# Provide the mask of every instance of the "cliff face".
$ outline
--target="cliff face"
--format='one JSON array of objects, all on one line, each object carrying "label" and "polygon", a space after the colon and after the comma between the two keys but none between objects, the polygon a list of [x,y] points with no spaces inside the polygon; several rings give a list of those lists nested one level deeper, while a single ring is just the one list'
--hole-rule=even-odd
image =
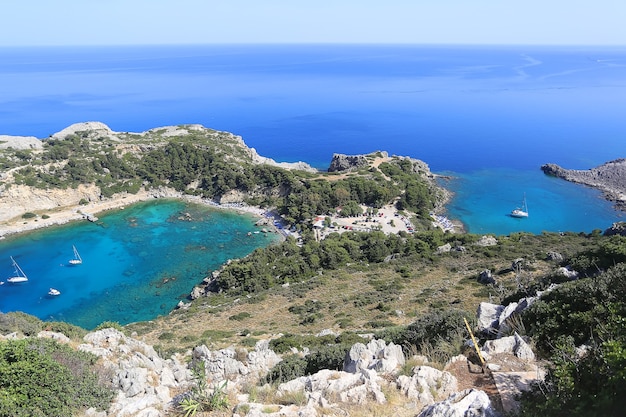
[{"label": "cliff face", "polygon": [[626,210],[626,159],[622,158],[611,161],[594,168],[587,170],[575,170],[565,169],[555,164],[545,164],[541,168],[544,173],[573,182],[586,185],[600,190],[604,193],[605,198],[616,203],[616,207],[621,210]]},{"label": "cliff face", "polygon": [[77,206],[81,200],[90,201],[99,201],[100,189],[93,184],[85,185],[80,185],[75,189],[50,189],[46,190],[22,185],[16,185],[14,184],[0,191],[0,222],[6,221],[19,216],[27,212],[33,212],[45,210],[52,210],[56,208],[70,206]]}]

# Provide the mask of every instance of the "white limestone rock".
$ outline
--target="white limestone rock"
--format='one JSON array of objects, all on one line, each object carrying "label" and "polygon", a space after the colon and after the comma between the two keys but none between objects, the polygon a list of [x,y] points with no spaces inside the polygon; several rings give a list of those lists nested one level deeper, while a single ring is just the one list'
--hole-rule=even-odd
[{"label": "white limestone rock", "polygon": [[412,377],[403,375],[399,376],[396,383],[399,390],[410,399],[418,402],[423,405],[429,405],[441,398],[446,398],[450,395],[458,390],[458,383],[455,377],[447,371],[440,371],[427,365],[414,368]]},{"label": "white limestone rock", "polygon": [[70,338],[61,333],[48,331],[40,331],[37,335],[38,338],[47,338],[52,339],[60,343],[68,344],[71,342]]},{"label": "white limestone rock", "polygon": [[483,352],[488,356],[500,353],[506,353],[514,355],[521,359],[531,361],[535,359],[535,356],[531,348],[519,334],[516,333],[512,336],[504,337],[499,339],[491,340],[485,342],[481,350]]},{"label": "white limestone rock", "polygon": [[31,136],[18,136],[0,135],[0,149],[5,149],[12,148],[18,150],[38,150],[43,149],[43,144],[41,140],[35,137]]},{"label": "white limestone rock", "polygon": [[380,372],[388,373],[393,372],[405,363],[405,357],[400,346],[390,343],[388,346],[385,341],[373,339],[366,345],[362,343],[357,343],[348,351],[344,360],[343,370],[347,372],[356,373],[363,369],[373,369]]},{"label": "white limestone rock", "polygon": [[499,417],[500,415],[495,409],[486,393],[482,391],[473,389],[469,389],[454,394],[444,401],[436,403],[427,407],[421,411],[418,417]]},{"label": "white limestone rock", "polygon": [[478,328],[480,332],[487,333],[493,333],[497,330],[500,316],[504,308],[503,306],[491,303],[481,302],[478,308],[477,312]]}]

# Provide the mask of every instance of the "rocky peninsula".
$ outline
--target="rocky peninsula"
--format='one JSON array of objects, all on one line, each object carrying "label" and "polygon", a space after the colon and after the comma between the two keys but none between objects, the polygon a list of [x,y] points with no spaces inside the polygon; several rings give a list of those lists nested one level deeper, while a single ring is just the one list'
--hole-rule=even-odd
[{"label": "rocky peninsula", "polygon": [[622,158],[607,162],[597,167],[586,170],[580,170],[566,169],[552,163],[544,164],[541,168],[545,174],[557,177],[572,182],[589,186],[601,190],[607,200],[614,202],[616,208],[622,211],[626,211],[626,159]]},{"label": "rocky peninsula", "polygon": [[[33,180],[24,180],[23,169],[35,171],[38,179],[49,175],[59,177],[59,169],[69,166],[83,165],[83,174],[97,158],[90,154],[77,164],[78,158],[73,156],[74,150],[58,158],[46,156],[45,144],[62,143],[56,147],[67,146],[73,142],[82,143],[81,147],[101,154],[112,149],[116,158],[140,157],[153,149],[164,146],[169,141],[187,137],[219,144],[215,147],[216,153],[243,163],[271,166],[288,170],[299,170],[305,172],[317,172],[314,168],[303,162],[289,163],[278,163],[271,159],[259,155],[254,148],[248,147],[239,136],[212,130],[199,125],[170,126],[155,128],[141,133],[115,132],[102,122],[85,122],[74,124],[46,138],[0,135],[0,154],[8,168],[0,170],[0,237],[92,217],[98,213],[123,207],[131,204],[156,198],[182,198],[197,202],[208,200],[172,188],[166,184],[156,186],[146,183],[132,192],[122,189],[106,197],[103,192],[102,181],[84,181],[75,185],[57,184],[33,184]],[[215,207],[227,207],[258,214],[265,211],[239,203],[243,195],[236,190],[221,194],[219,201],[210,201]],[[111,170],[105,166],[102,170],[104,175],[111,176]],[[31,218],[22,217],[26,213],[36,214]]]},{"label": "rocky peninsula", "polygon": [[[445,204],[445,190],[434,183],[432,173],[424,162],[406,157],[390,156],[385,152],[353,156],[335,155],[327,172],[321,172],[302,162],[280,163],[258,154],[255,149],[247,146],[241,137],[228,132],[215,131],[200,125],[186,125],[159,127],[138,133],[114,131],[101,122],[85,122],[72,125],[46,138],[0,135],[0,237],[44,227],[92,217],[100,212],[159,197],[181,198],[203,201],[219,207],[234,207],[258,214],[266,211],[258,208],[260,202],[267,208],[286,204],[288,195],[306,190],[310,178],[330,180],[339,191],[322,204],[318,201],[315,213],[306,205],[291,210],[295,215],[286,222],[292,224],[310,221],[312,214],[322,214],[345,204],[353,194],[348,191],[354,181],[339,184],[349,177],[360,176],[362,182],[384,182],[375,186],[387,189],[393,181],[378,168],[381,163],[411,165],[410,175],[418,177],[425,185],[421,192],[430,194],[419,199],[432,205],[422,211],[435,210]],[[395,199],[385,190],[385,200],[378,203],[390,204]],[[348,171],[369,166],[373,171],[361,173]],[[411,210],[417,199],[404,204],[404,210]],[[393,190],[402,201],[402,189]],[[377,172],[380,179],[373,179],[370,172]]]}]

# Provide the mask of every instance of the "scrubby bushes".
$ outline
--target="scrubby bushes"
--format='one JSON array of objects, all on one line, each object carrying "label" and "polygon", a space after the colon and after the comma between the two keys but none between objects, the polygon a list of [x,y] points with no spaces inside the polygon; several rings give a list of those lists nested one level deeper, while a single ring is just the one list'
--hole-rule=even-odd
[{"label": "scrubby bushes", "polygon": [[461,353],[463,343],[467,335],[465,329],[464,318],[470,318],[467,312],[460,310],[433,310],[421,316],[414,322],[408,326],[385,329],[377,333],[376,337],[402,346],[407,353],[419,352],[427,356],[434,356],[430,359],[445,363],[451,357]]},{"label": "scrubby bushes", "polygon": [[[224,268],[216,282],[219,290],[227,291],[233,294],[250,293],[268,289],[287,282],[302,282],[317,276],[320,270],[334,270],[349,264],[382,263],[389,255],[428,257],[432,255],[436,248],[452,237],[444,234],[440,231],[431,231],[408,235],[386,235],[381,232],[332,234],[321,242],[310,240],[299,247],[294,239],[288,239],[280,245],[259,249],[243,259],[235,261]],[[388,285],[399,285],[395,282]]]},{"label": "scrubby bushes", "polygon": [[21,312],[11,312],[7,313],[0,313],[0,334],[18,333],[27,336],[34,336],[41,331],[44,330],[61,333],[70,338],[75,339],[82,338],[87,332],[85,329],[65,322],[45,322],[34,316]]},{"label": "scrubby bushes", "polygon": [[79,410],[92,407],[102,410],[106,409],[113,397],[112,389],[100,382],[95,364],[96,356],[85,352],[79,352],[49,339],[38,339],[29,338],[18,340],[7,340],[0,342],[0,417],[72,417]]},{"label": "scrubby bushes", "polygon": [[522,415],[534,417],[557,416],[609,416],[622,415],[626,402],[626,265],[621,263],[599,276],[566,283],[543,296],[523,316],[523,320],[541,355],[550,360],[551,365],[546,381],[522,397]]},{"label": "scrubby bushes", "polygon": [[319,337],[287,334],[270,342],[270,346],[276,353],[286,353],[293,349],[301,350],[308,349],[310,353],[302,358],[298,354],[288,355],[268,373],[261,383],[282,383],[301,376],[313,374],[323,369],[341,370],[346,354],[353,345],[358,342],[364,342],[363,338],[357,334],[350,332],[345,332],[338,336],[328,335]]}]

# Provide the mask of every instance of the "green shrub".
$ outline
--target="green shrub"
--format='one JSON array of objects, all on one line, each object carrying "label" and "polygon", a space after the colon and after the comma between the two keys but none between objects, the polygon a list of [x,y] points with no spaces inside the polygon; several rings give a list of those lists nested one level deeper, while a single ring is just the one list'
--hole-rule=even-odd
[{"label": "green shrub", "polygon": [[[599,276],[567,283],[546,294],[521,316],[541,355],[549,359],[551,364],[545,383],[534,386],[532,390],[522,396],[521,411],[524,416],[537,417],[569,415],[574,416],[605,416],[622,415],[626,402],[626,300],[626,264],[621,263]],[[584,356],[576,349],[582,344],[586,346]]]},{"label": "green shrub", "polygon": [[393,327],[394,323],[388,320],[370,320],[372,321],[368,321],[365,325],[370,328],[375,329],[377,329],[389,327]]},{"label": "green shrub", "polygon": [[251,347],[251,348],[255,347],[259,339],[257,339],[253,337],[247,337],[243,339],[240,342],[242,346],[247,347]]},{"label": "green shrub", "polygon": [[72,339],[81,339],[87,334],[87,330],[75,325],[70,324],[65,322],[45,322],[44,325],[45,325],[44,329],[47,330],[64,334],[66,336]]},{"label": "green shrub", "polygon": [[105,321],[98,325],[94,330],[95,331],[104,329],[108,328],[112,328],[119,331],[123,333],[124,329],[122,325],[121,325],[117,322],[109,321]]},{"label": "green shrub", "polygon": [[392,326],[382,331],[376,333],[376,337],[417,351],[428,350],[432,351],[435,346],[437,350],[441,350],[444,345],[448,351],[450,345],[455,346],[458,342],[460,336],[465,330],[465,325],[462,318],[470,316],[466,312],[459,310],[435,310],[427,313],[418,318],[415,322],[405,327]]},{"label": "green shrub", "polygon": [[205,365],[204,361],[194,362],[191,368],[194,379],[194,383],[191,388],[190,395],[184,398],[178,405],[186,417],[193,416],[198,412],[207,412],[223,410],[229,407],[229,402],[226,392],[227,380],[225,380],[220,384],[210,389],[207,382],[205,370]]},{"label": "green shrub", "polygon": [[174,339],[175,337],[174,333],[170,332],[164,332],[159,335],[158,339],[161,340],[169,341]]},{"label": "green shrub", "polygon": [[241,312],[236,314],[228,317],[229,320],[237,321],[241,321],[247,318],[251,318],[251,314],[247,312]]},{"label": "green shrub", "polygon": [[0,313],[0,333],[7,334],[14,332],[18,332],[28,336],[34,336],[43,329],[43,323],[39,318],[22,312],[11,312],[7,313]]},{"label": "green shrub", "polygon": [[100,383],[95,364],[97,357],[90,353],[75,351],[50,339],[38,339],[29,338],[18,340],[8,340],[0,342],[0,417],[21,417],[32,416],[69,417],[77,415],[78,411],[91,407],[105,411],[113,397],[113,392],[111,388]]},{"label": "green shrub", "polygon": [[27,212],[22,215],[22,218],[27,219],[29,219],[37,217],[38,216],[34,213],[30,212]]},{"label": "green shrub", "polygon": [[203,339],[214,340],[212,341],[218,340],[225,339],[233,336],[236,333],[233,331],[222,330],[218,330],[208,329],[210,330],[206,330],[202,333],[202,337]]},{"label": "green shrub", "polygon": [[188,343],[193,342],[197,340],[197,337],[193,335],[184,335],[181,339],[182,342]]},{"label": "green shrub", "polygon": [[261,384],[268,383],[280,383],[289,381],[304,375],[306,374],[307,366],[307,362],[306,360],[295,355],[289,355],[271,369],[265,377],[261,380]]},{"label": "green shrub", "polygon": [[345,357],[347,352],[351,346],[346,344],[336,344],[334,345],[324,346],[306,356],[306,365],[305,374],[313,374],[323,369],[336,370],[342,370]]}]

